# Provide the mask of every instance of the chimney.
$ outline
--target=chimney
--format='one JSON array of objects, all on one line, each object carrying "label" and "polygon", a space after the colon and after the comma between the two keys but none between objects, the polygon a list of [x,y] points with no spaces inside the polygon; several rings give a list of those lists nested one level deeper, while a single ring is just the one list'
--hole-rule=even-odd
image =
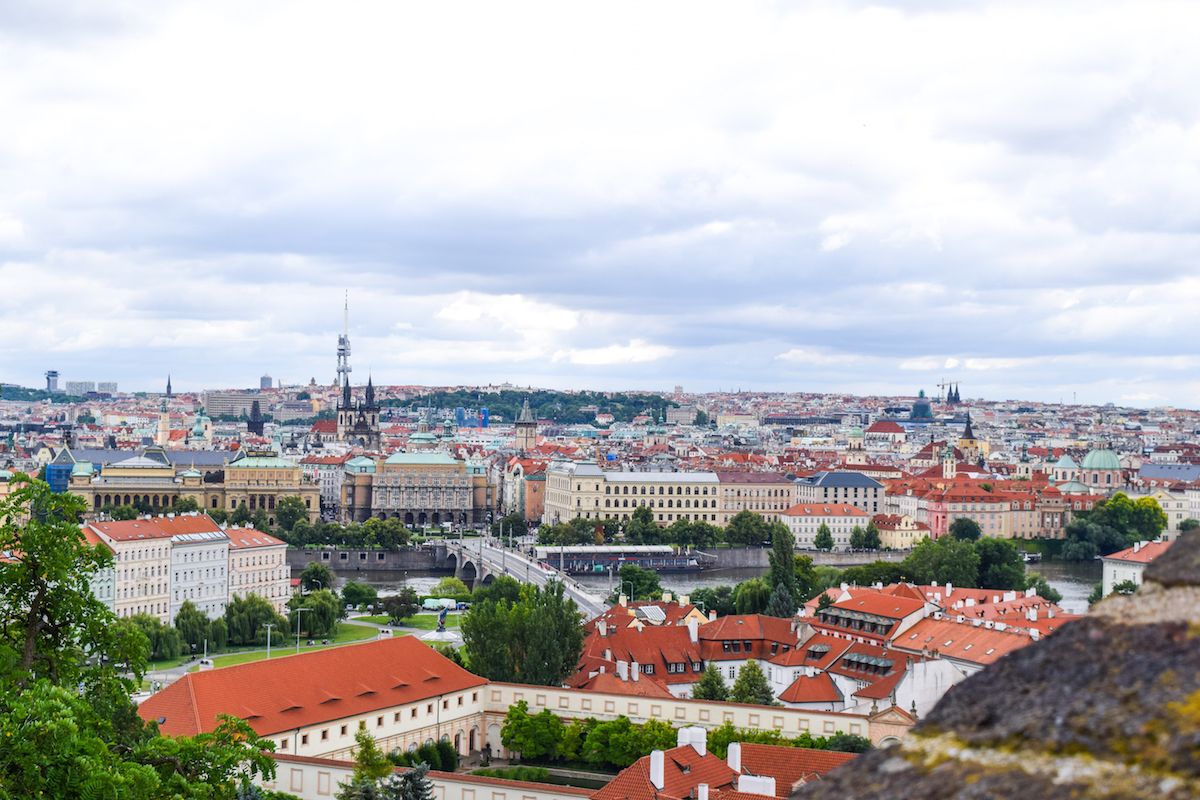
[{"label": "chimney", "polygon": [[605,620],[599,620],[597,626],[597,630],[600,636],[604,637],[608,635],[607,624]]},{"label": "chimney", "polygon": [[677,734],[677,746],[682,747],[689,744],[699,755],[704,756],[706,753],[706,739],[707,733],[705,728],[697,726],[691,726],[678,729]]},{"label": "chimney", "polygon": [[1038,617],[1036,608],[1029,608],[1027,611],[1027,619],[1031,622],[1036,622]]},{"label": "chimney", "polygon": [[629,663],[623,660],[621,660],[616,662],[616,668],[619,679],[623,681],[628,681],[629,677]]},{"label": "chimney", "polygon": [[740,743],[735,742],[728,744],[727,757],[727,764],[730,769],[740,774],[741,770],[741,758]]},{"label": "chimney", "polygon": [[687,625],[689,634],[690,641],[694,644],[698,644],[698,622],[694,619],[689,620]]},{"label": "chimney", "polygon": [[1036,595],[1036,589],[1033,587],[1029,587],[1025,592],[1025,597],[1032,597]]},{"label": "chimney", "polygon": [[741,774],[737,781],[737,791],[745,793],[761,795],[769,797],[775,797],[775,777]]},{"label": "chimney", "polygon": [[707,783],[700,783],[697,787],[697,796],[696,800],[709,800],[709,787]]},{"label": "chimney", "polygon": [[624,594],[620,594],[618,598],[618,604],[623,607],[627,606],[628,602],[628,598]]},{"label": "chimney", "polygon": [[678,598],[678,603],[681,607],[686,606],[690,604],[690,595],[680,595]]},{"label": "chimney", "polygon": [[953,586],[951,582],[946,582],[944,595],[948,600],[951,596],[953,591]]},{"label": "chimney", "polygon": [[708,613],[708,619],[710,622],[716,620],[717,616],[715,610],[710,610]]},{"label": "chimney", "polygon": [[606,648],[604,652],[604,660],[608,661],[612,660],[612,653],[611,649]]},{"label": "chimney", "polygon": [[630,663],[631,676],[632,680],[636,683],[639,679],[640,671],[640,666],[636,660],[635,660]]},{"label": "chimney", "polygon": [[673,596],[671,592],[662,592],[662,602],[667,603],[671,602]]},{"label": "chimney", "polygon": [[1032,641],[1038,641],[1040,637],[1040,632],[1036,629],[1030,629],[1029,634]]},{"label": "chimney", "polygon": [[664,787],[665,783],[665,774],[664,770],[665,766],[664,753],[662,750],[653,750],[650,755],[650,781],[656,789],[661,791]]},{"label": "chimney", "polygon": [[1047,619],[1053,619],[1056,615],[1054,608],[1051,605],[1047,610]]}]

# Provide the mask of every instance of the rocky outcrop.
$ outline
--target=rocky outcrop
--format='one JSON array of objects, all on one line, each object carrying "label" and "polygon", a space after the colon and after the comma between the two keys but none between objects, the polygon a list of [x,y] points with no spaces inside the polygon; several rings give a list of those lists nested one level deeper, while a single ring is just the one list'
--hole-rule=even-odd
[{"label": "rocky outcrop", "polygon": [[1088,617],[1063,627],[1051,637],[1014,653],[953,688],[923,722],[897,746],[873,751],[815,783],[799,788],[792,798],[865,798],[961,800],[1005,797],[1181,800],[1200,797],[1200,530],[1187,533],[1145,572],[1146,583],[1136,595],[1106,599]]}]

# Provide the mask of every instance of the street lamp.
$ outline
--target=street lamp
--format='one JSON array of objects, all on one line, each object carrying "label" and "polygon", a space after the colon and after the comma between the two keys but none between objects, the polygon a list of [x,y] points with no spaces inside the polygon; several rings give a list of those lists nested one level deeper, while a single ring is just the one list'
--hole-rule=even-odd
[{"label": "street lamp", "polygon": [[629,600],[632,601],[634,600],[632,589],[634,585],[633,581],[629,580],[623,580],[621,583],[622,589],[623,591],[627,583],[630,588],[630,592],[626,595]]},{"label": "street lamp", "polygon": [[271,632],[274,623],[265,623],[265,627],[267,631],[267,640],[266,657],[269,661],[270,656],[271,640]]},{"label": "street lamp", "polygon": [[314,610],[310,608],[300,607],[296,609],[297,613],[296,647],[296,653],[300,653],[300,639],[301,617],[302,613],[312,611]]}]

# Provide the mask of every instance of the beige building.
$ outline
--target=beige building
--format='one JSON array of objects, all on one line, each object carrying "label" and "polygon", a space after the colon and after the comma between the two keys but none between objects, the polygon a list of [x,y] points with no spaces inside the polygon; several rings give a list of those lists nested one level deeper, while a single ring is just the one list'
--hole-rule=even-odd
[{"label": "beige building", "polygon": [[780,521],[784,512],[797,502],[797,484],[780,473],[766,472],[718,472],[720,507],[719,524],[726,525],[732,517],[743,511],[751,511],[772,522]]},{"label": "beige building", "polygon": [[669,525],[680,518],[717,524],[721,521],[718,476],[712,472],[605,472],[594,464],[561,462],[551,465],[546,472],[546,492],[543,522],[552,524],[578,518],[627,520],[641,505],[650,508],[659,525]]},{"label": "beige building", "polygon": [[822,525],[827,525],[833,538],[833,550],[849,550],[851,533],[855,527],[865,528],[871,516],[858,508],[847,503],[801,503],[793,506],[785,512],[782,519],[793,535],[796,549],[813,549],[816,535]]},{"label": "beige building", "polygon": [[917,522],[913,517],[906,515],[898,515],[883,514],[872,517],[880,536],[881,547],[885,549],[902,550],[910,550],[919,540],[930,537],[929,527],[923,523]]},{"label": "beige building", "polygon": [[240,505],[252,512],[264,510],[274,525],[274,510],[278,501],[287,496],[299,497],[304,503],[312,522],[320,519],[320,486],[302,473],[301,467],[270,452],[242,451],[220,469],[211,470],[206,474],[195,468],[178,470],[162,451],[152,451],[103,465],[83,461],[74,465],[68,491],[83,498],[94,515],[106,506],[136,505],[155,511],[170,509],[177,500],[188,498],[194,499],[202,510],[231,512]]},{"label": "beige building", "polygon": [[287,602],[291,595],[290,570],[286,558],[287,545],[282,540],[248,527],[229,526],[224,530],[229,542],[228,594],[229,599],[255,594],[269,601],[280,613],[284,612]]},{"label": "beige building", "polygon": [[495,508],[494,491],[483,469],[440,451],[398,452],[378,463],[361,456],[348,462],[342,488],[342,516],[345,521],[364,521],[371,518],[402,520],[407,527],[449,524],[461,526],[486,522],[486,514]]},{"label": "beige building", "polygon": [[170,612],[171,532],[164,530],[147,519],[114,522],[94,522],[87,525],[88,529],[114,553],[114,576],[113,609],[117,616],[122,617],[144,614],[155,616],[165,623],[171,623]]}]

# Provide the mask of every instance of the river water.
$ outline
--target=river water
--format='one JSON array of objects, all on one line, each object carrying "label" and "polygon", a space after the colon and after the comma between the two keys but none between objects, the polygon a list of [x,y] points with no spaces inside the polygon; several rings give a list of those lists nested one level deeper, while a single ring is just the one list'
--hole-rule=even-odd
[{"label": "river water", "polygon": [[[1047,562],[1029,565],[1029,571],[1042,574],[1051,586],[1064,595],[1060,606],[1070,613],[1087,613],[1087,599],[1096,583],[1101,580],[1101,563],[1097,561],[1084,563]],[[736,584],[742,581],[764,575],[767,570],[756,568],[710,569],[699,573],[662,573],[659,577],[664,590],[679,594],[688,594],[696,589]],[[411,586],[420,594],[428,594],[445,575],[420,572],[383,571],[352,574],[351,578],[375,586],[381,595],[393,594],[404,586]],[[575,577],[579,583],[598,594],[607,594],[616,586],[608,576],[584,575]]]}]

